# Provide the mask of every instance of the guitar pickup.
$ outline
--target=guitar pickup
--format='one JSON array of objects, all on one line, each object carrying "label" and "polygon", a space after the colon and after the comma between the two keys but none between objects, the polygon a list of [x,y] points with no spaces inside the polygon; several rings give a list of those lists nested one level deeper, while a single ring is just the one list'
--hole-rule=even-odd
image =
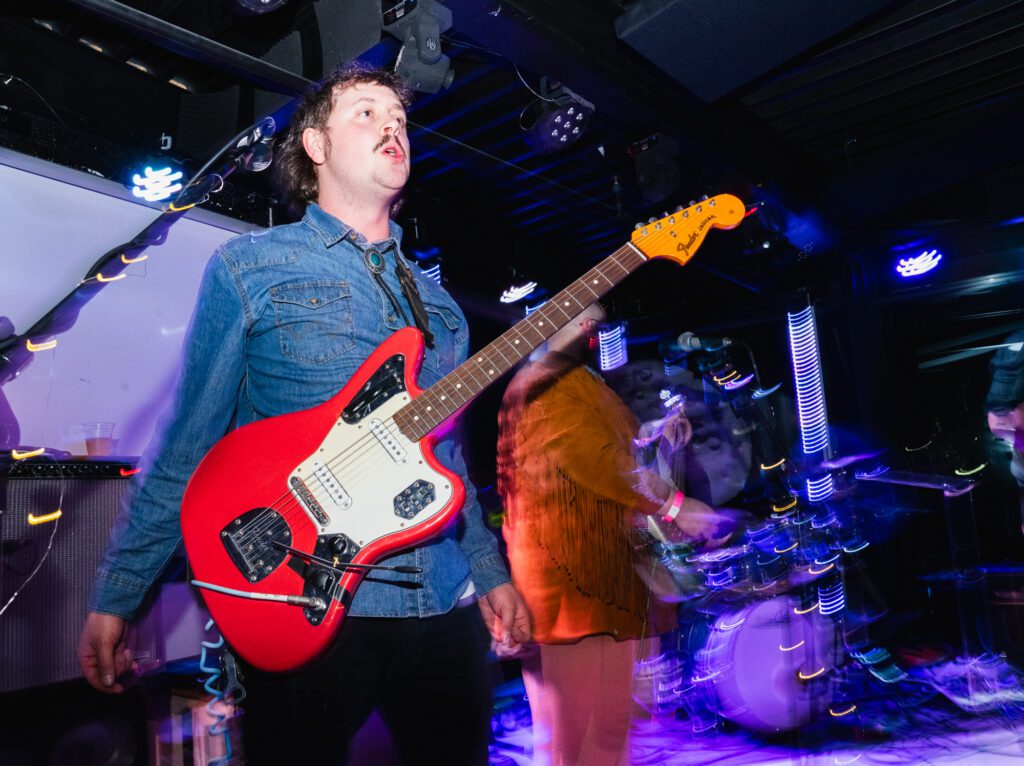
[{"label": "guitar pickup", "polygon": [[349,508],[352,504],[352,499],[333,472],[330,467],[318,461],[314,463],[314,475],[335,505],[343,509]]},{"label": "guitar pickup", "polygon": [[370,420],[369,424],[371,432],[385,450],[397,464],[403,464],[407,462],[407,454],[404,448],[398,440],[381,420],[376,418]]}]

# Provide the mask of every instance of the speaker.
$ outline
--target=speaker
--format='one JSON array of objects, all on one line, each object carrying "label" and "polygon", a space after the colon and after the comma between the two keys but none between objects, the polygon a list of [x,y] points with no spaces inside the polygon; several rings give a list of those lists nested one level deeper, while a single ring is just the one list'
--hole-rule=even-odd
[{"label": "speaker", "polygon": [[[133,466],[127,462],[81,460],[74,462],[53,463],[19,462],[8,466],[6,478],[0,478],[5,502],[0,512],[0,651],[0,694],[81,677],[76,655],[78,639],[86,614],[88,594],[99,562],[107,546],[110,530],[119,510],[121,497]],[[60,509],[60,518],[40,521]]]},{"label": "speaker", "polygon": [[637,0],[614,23],[619,38],[705,102],[713,102],[883,8],[890,0],[775,0],[769,3],[758,0]]}]

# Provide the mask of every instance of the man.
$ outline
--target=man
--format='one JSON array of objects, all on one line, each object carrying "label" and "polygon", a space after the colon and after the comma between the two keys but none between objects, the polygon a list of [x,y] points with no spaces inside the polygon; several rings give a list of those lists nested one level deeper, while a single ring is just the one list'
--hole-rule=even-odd
[{"label": "man", "polygon": [[610,766],[628,763],[628,735],[632,712],[633,671],[648,639],[676,626],[673,606],[653,600],[640,571],[649,567],[637,524],[651,513],[680,528],[690,539],[711,540],[722,522],[705,504],[685,496],[652,472],[636,470],[632,444],[639,424],[622,402],[585,363],[589,342],[605,314],[596,303],[556,333],[514,377],[506,392],[499,420],[498,483],[507,514],[504,529],[515,586],[526,602],[539,652],[522,657],[523,675],[533,718],[535,762],[552,766]]},{"label": "man", "polygon": [[1024,531],[1024,331],[1018,331],[1005,339],[1001,347],[994,355],[990,363],[992,379],[985,403],[989,428],[995,436],[1009,444],[1012,448],[1011,473],[1021,486],[1021,509],[1022,531]]},{"label": "man", "polygon": [[[336,71],[301,100],[278,156],[278,174],[289,200],[306,209],[301,222],[230,240],[213,255],[204,276],[184,349],[181,379],[159,442],[151,446],[99,572],[78,652],[86,679],[100,691],[122,692],[121,676],[133,667],[125,642],[126,625],[180,541],[179,506],[187,480],[207,450],[232,427],[314,406],[334,395],[382,340],[414,319],[429,339],[419,380],[425,389],[464,360],[468,344],[466,319],[447,293],[432,281],[413,276],[400,253],[401,229],[389,218],[411,172],[405,110],[409,94],[403,82],[390,73],[352,66]],[[436,457],[466,481],[467,498],[458,524],[433,541],[389,559],[387,563],[421,568],[422,574],[375,574],[361,584],[335,645],[316,664],[293,673],[276,675],[246,670],[245,757],[248,763],[343,763],[349,741],[375,707],[380,711],[405,762],[486,763],[491,694],[485,670],[486,642],[480,611],[494,639],[514,644],[530,637],[525,609],[510,584],[493,536],[485,528],[457,441],[449,434],[435,445]],[[481,610],[466,608],[475,592]]]}]

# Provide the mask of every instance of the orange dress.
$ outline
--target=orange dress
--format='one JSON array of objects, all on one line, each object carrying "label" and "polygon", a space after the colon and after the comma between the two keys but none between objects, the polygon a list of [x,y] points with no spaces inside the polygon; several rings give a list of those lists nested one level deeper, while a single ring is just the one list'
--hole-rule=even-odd
[{"label": "orange dress", "polygon": [[653,598],[637,571],[652,564],[639,537],[642,515],[656,512],[660,506],[634,490],[636,464],[632,452],[632,440],[639,427],[634,415],[597,375],[568,356],[549,352],[541,361],[528,364],[517,374],[507,390],[499,418],[498,475],[507,517],[503,527],[515,586],[531,613],[534,640],[542,644],[573,643],[589,635],[608,634],[619,640],[656,635],[675,626],[675,608]]}]

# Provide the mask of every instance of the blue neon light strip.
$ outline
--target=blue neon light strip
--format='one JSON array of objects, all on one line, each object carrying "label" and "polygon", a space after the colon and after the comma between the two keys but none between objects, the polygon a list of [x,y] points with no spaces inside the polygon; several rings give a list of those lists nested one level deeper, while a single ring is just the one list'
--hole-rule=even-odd
[{"label": "blue neon light strip", "polygon": [[599,331],[599,366],[601,371],[608,371],[624,365],[628,360],[628,356],[625,339],[625,326],[620,323],[608,329]]},{"label": "blue neon light strip", "polygon": [[822,375],[813,306],[809,306],[802,311],[788,314],[789,334],[797,397],[797,404],[803,452],[809,455],[827,450],[830,445]]}]

